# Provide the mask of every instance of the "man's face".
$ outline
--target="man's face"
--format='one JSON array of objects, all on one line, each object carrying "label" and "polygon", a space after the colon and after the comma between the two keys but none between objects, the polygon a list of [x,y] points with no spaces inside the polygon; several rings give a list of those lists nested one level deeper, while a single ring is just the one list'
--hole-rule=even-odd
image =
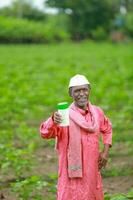
[{"label": "man's face", "polygon": [[70,89],[70,95],[73,99],[75,103],[76,106],[82,109],[86,109],[87,104],[90,92],[90,88],[89,85],[84,85],[80,86],[75,86],[71,88]]}]

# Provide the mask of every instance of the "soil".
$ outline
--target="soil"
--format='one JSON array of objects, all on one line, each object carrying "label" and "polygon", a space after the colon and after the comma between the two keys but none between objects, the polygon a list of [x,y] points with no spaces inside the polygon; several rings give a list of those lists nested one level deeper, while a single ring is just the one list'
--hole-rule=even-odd
[{"label": "soil", "polygon": [[104,188],[104,192],[107,192],[111,194],[120,193],[126,194],[130,189],[132,186],[133,188],[133,175],[131,176],[126,176],[114,177],[104,178],[103,181]]},{"label": "soil", "polygon": [[[119,193],[123,193],[126,194],[133,186],[133,175],[131,176],[123,176],[113,177],[103,178],[103,182],[104,192],[107,192],[111,194]],[[56,151],[51,151],[51,149],[47,148],[45,148],[45,151],[40,150],[39,149],[37,153],[38,157],[40,157],[42,165],[42,168],[40,165],[39,172],[44,174],[44,163],[47,163],[47,165],[45,165],[45,173],[54,173],[56,172],[58,167],[57,164],[57,156],[55,152]],[[128,166],[128,167],[133,169],[133,157],[131,156],[121,156],[117,157],[113,157],[111,163],[108,164],[107,169],[111,169],[109,168],[114,167],[118,168],[120,167],[122,168]]]},{"label": "soil", "polygon": [[[42,148],[38,149],[35,156],[36,156],[38,162],[38,166],[33,169],[32,174],[41,175],[46,175],[50,173],[57,173],[58,166],[57,161],[57,155],[54,150],[50,150],[52,149],[48,147],[44,147],[46,148]],[[123,176],[113,177],[103,178],[103,182],[104,192],[107,192],[111,194],[119,193],[123,193],[126,194],[133,186],[133,175],[129,175],[131,176]],[[113,157],[107,168],[107,169],[112,167],[120,167],[127,166],[133,169],[133,157],[131,156],[121,156],[117,157]],[[17,200],[15,196],[10,192],[9,186],[7,187],[6,187],[0,191],[0,200]],[[9,183],[13,177],[11,176],[7,176],[9,177],[5,177],[5,183]]]}]

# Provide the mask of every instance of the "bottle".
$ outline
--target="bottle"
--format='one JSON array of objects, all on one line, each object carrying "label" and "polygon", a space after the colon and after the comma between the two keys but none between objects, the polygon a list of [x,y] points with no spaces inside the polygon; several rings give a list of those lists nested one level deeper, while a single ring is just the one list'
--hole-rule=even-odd
[{"label": "bottle", "polygon": [[67,102],[62,102],[57,104],[58,112],[62,117],[62,123],[61,121],[60,126],[69,126],[69,107],[68,109],[69,106]]}]

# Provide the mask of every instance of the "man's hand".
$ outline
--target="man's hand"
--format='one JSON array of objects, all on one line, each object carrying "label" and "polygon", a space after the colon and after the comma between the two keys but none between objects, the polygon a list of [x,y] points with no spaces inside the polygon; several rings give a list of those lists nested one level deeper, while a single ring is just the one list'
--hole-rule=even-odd
[{"label": "man's hand", "polygon": [[60,124],[62,121],[62,116],[56,111],[53,116],[53,120],[55,124]]},{"label": "man's hand", "polygon": [[98,164],[98,169],[101,170],[101,169],[106,167],[109,155],[109,149],[111,145],[109,144],[104,144],[104,148],[103,153],[102,151],[99,155]]},{"label": "man's hand", "polygon": [[101,170],[101,169],[106,167],[108,159],[108,152],[102,152],[99,154],[98,165],[98,169]]}]

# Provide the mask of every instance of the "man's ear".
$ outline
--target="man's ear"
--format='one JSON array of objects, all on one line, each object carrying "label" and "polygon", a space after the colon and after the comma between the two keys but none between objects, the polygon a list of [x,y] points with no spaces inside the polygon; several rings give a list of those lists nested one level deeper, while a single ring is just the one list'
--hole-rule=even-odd
[{"label": "man's ear", "polygon": [[72,97],[72,88],[70,86],[69,91],[69,96]]}]

